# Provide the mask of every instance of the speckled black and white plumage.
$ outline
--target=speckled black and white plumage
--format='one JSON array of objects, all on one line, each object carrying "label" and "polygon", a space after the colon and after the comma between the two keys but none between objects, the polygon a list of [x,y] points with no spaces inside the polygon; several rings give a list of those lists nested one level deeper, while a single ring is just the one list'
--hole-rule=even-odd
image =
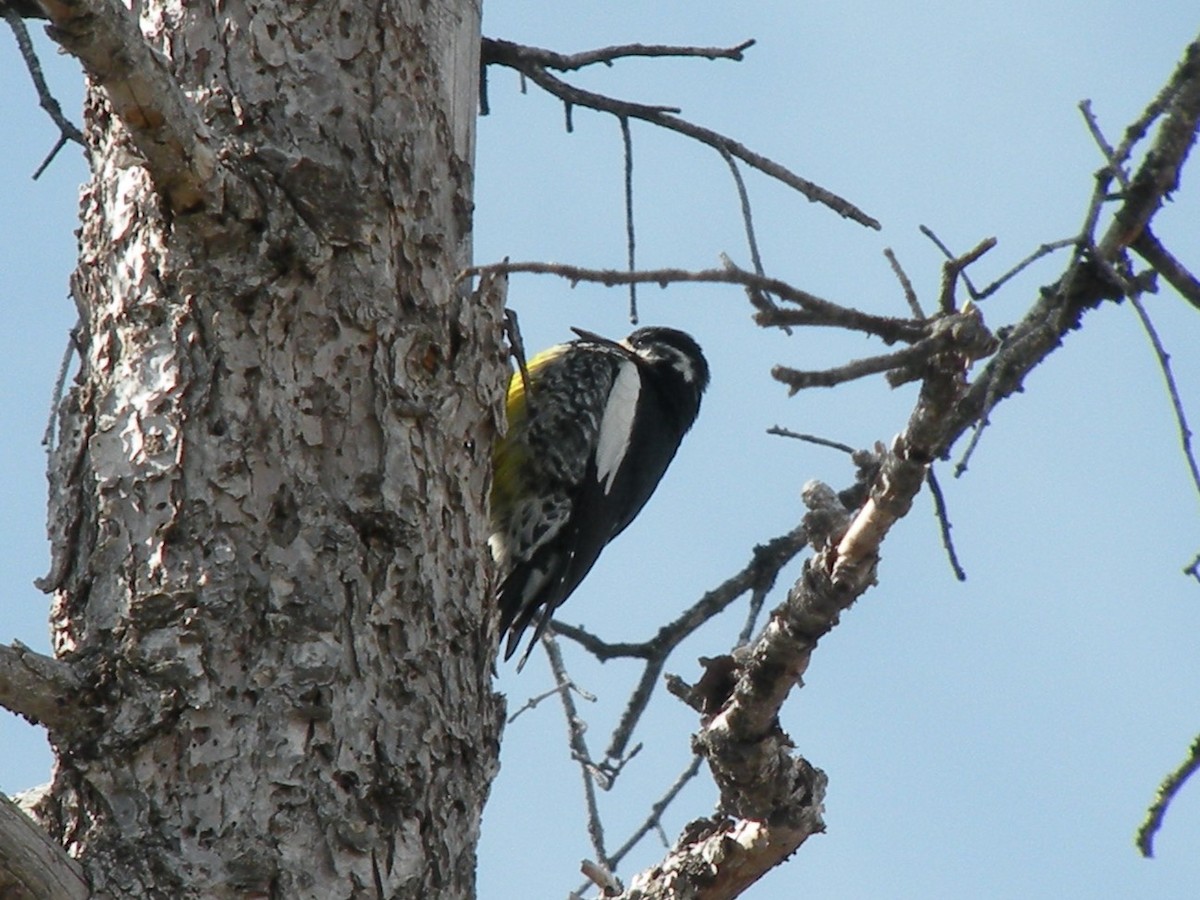
[{"label": "speckled black and white plumage", "polygon": [[620,343],[579,331],[581,339],[553,347],[528,360],[529,385],[518,371],[510,380],[507,398],[508,432],[495,448],[491,547],[503,577],[497,593],[501,633],[508,633],[505,658],[511,658],[528,626],[536,621],[530,650],[553,614],[589,572],[604,547],[631,522],[650,497],[698,413],[710,371],[699,347],[689,335],[667,327],[640,328]]}]

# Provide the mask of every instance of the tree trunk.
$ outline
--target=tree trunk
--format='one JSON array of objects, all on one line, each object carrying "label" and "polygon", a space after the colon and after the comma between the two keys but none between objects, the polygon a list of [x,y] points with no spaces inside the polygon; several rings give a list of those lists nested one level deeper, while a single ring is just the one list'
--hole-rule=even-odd
[{"label": "tree trunk", "polygon": [[[80,260],[73,286],[80,313],[81,373],[64,404],[50,500],[54,649],[84,672],[87,720],[52,732],[59,762],[40,817],[81,861],[98,897],[472,897],[480,812],[497,765],[501,707],[489,686],[494,637],[488,598],[487,485],[500,396],[499,305],[459,291],[453,277],[469,260],[480,8],[463,0],[355,5],[221,2],[212,6],[145,0],[136,23],[122,4],[46,2],[64,47],[82,58],[92,81],[85,118],[95,174],[83,192]],[[155,52],[139,58],[127,36],[139,33]]]}]

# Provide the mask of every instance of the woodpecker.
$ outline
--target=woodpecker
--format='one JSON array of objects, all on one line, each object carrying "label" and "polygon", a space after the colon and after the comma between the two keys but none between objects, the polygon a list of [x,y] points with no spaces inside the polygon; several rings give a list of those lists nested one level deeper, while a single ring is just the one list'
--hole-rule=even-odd
[{"label": "woodpecker", "polygon": [[630,524],[651,496],[699,412],[701,396],[709,381],[709,367],[697,342],[687,333],[667,327],[644,327],[619,342],[576,328],[577,340],[544,349],[510,377],[506,399],[507,432],[494,448],[490,546],[502,576],[497,592],[501,636],[508,632],[504,658],[511,659],[528,627],[535,622],[534,633],[517,667],[519,672],[554,613],[590,571],[604,547]]}]

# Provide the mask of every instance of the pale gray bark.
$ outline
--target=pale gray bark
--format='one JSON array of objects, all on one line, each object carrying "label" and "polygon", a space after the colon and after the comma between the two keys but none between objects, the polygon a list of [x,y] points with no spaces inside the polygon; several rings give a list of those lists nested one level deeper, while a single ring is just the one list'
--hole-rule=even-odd
[{"label": "pale gray bark", "polygon": [[11,800],[0,794],[0,896],[8,900],[85,900],[88,895],[88,888],[79,865],[65,855],[62,849]]},{"label": "pale gray bark", "polygon": [[39,817],[79,860],[98,897],[471,897],[480,811],[497,764],[500,707],[489,686],[493,641],[487,599],[486,490],[503,368],[498,348],[500,302],[457,292],[453,277],[469,260],[479,8],[471,2],[356,4],[139,4],[136,20],[121,4],[85,0],[44,6],[93,80],[85,115],[95,174],[82,199],[81,255],[73,286],[81,317],[82,373],[63,405],[61,444],[52,463],[51,530],[54,647],[82,676],[98,725],[81,733],[51,730],[60,759]]},{"label": "pale gray bark", "polygon": [[0,645],[0,705],[23,716],[32,723],[62,730],[70,729],[83,724],[85,705],[81,703],[82,681],[76,671],[68,664],[35,652],[17,641],[11,646]]}]

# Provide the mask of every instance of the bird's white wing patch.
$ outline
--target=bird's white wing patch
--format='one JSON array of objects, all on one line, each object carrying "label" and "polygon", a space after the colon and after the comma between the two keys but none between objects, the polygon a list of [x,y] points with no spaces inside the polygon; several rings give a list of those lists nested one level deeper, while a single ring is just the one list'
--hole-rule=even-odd
[{"label": "bird's white wing patch", "polygon": [[637,365],[631,361],[623,361],[608,398],[600,426],[596,455],[597,478],[603,484],[605,493],[611,491],[613,482],[628,449],[641,387],[641,378]]}]

